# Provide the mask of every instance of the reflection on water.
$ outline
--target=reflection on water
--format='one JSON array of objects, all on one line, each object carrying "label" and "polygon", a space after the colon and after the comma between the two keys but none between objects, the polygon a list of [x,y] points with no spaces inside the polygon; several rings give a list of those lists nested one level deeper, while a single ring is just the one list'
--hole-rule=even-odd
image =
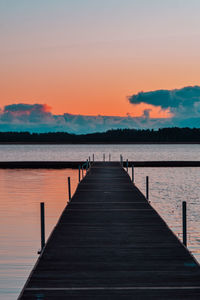
[{"label": "reflection on water", "polygon": [[[67,177],[70,176],[72,183],[72,192],[76,188],[78,177],[78,170],[0,170],[0,246],[0,299],[5,300],[16,299],[28,276],[37,258],[37,251],[40,247],[40,210],[39,203],[44,201],[46,210],[46,228],[47,236],[51,232],[67,202]],[[135,168],[135,177],[137,186],[145,193],[145,177],[149,174],[150,192],[150,199],[152,204],[168,224],[173,231],[181,237],[181,204],[183,200],[188,201],[188,229],[189,233],[188,244],[190,250],[194,253],[196,258],[199,259],[200,249],[200,191],[199,180],[200,168]]]},{"label": "reflection on water", "polygon": [[46,220],[46,232],[48,236],[65,206],[67,202],[68,195],[67,184],[67,177],[70,176],[72,181],[72,193],[77,185],[78,174],[76,170],[0,170],[0,246],[0,299],[16,299],[37,258],[37,252],[40,247],[40,202],[45,202]]}]

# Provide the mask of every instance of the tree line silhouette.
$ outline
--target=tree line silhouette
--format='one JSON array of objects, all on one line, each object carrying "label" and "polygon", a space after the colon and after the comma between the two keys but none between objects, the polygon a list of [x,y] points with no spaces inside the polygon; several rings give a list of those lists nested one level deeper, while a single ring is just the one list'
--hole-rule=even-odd
[{"label": "tree line silhouette", "polygon": [[109,130],[105,132],[99,133],[83,134],[77,135],[64,132],[35,133],[25,132],[0,132],[0,143],[56,143],[60,144],[79,143],[200,143],[200,128],[182,128],[174,127],[172,128],[164,128],[156,130],[144,129],[125,129]]}]

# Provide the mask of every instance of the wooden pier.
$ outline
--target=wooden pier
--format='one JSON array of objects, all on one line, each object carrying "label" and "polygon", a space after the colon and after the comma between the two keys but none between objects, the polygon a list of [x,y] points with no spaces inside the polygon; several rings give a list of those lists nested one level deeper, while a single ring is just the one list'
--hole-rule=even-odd
[{"label": "wooden pier", "polygon": [[49,300],[54,299],[88,299],[93,300],[106,299],[128,299],[200,299],[200,267],[191,254],[171,231],[166,224],[131,181],[129,176],[119,163],[109,162],[94,163],[85,177],[80,183],[74,195],[62,214],[58,223],[49,238],[44,248],[18,299],[45,299]]}]

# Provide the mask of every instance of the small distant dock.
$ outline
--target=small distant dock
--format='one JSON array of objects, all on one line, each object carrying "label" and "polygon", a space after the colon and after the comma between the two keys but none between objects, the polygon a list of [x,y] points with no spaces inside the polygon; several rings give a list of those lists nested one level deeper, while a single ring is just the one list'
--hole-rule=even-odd
[{"label": "small distant dock", "polygon": [[56,299],[88,299],[92,300],[145,299],[200,299],[200,266],[186,248],[172,232],[160,216],[152,207],[144,196],[132,182],[128,174],[118,162],[97,162],[92,165],[85,177],[79,184],[75,193],[70,202],[66,207],[45,246],[19,297],[20,300],[25,299],[49,300]]},{"label": "small distant dock", "polygon": [[[80,165],[81,165],[85,163],[85,161],[0,161],[0,169],[18,169],[16,168],[25,169],[65,169],[69,168],[78,169]],[[144,168],[152,167],[150,168],[157,167],[155,168],[164,167],[200,167],[200,161],[128,161],[128,165],[130,167],[134,166],[135,167],[146,167]],[[124,167],[126,167],[127,163],[123,162]]]}]

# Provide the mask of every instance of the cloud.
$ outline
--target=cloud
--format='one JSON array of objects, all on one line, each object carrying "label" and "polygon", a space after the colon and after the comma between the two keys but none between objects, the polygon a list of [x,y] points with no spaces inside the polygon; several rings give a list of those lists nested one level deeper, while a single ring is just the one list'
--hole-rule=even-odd
[{"label": "cloud", "polygon": [[128,115],[124,117],[114,116],[102,116],[100,115],[96,116],[74,115],[67,113],[62,114],[64,115],[55,115],[50,112],[50,108],[45,104],[26,104],[20,103],[6,106],[0,112],[0,131],[21,131],[40,132],[61,131],[65,131],[71,133],[85,133],[100,132],[105,131],[110,129],[127,128],[154,128],[158,126],[162,126],[163,119],[150,119],[149,114],[149,110],[144,110],[142,117],[132,117]]},{"label": "cloud", "polygon": [[30,114],[34,112],[40,113],[44,113],[49,112],[51,108],[48,105],[44,104],[31,104],[17,103],[19,104],[14,104],[8,105],[4,107],[4,112],[10,112],[14,113],[23,112],[25,114]]},{"label": "cloud", "polygon": [[150,118],[150,110],[145,108],[141,117],[132,117],[128,115],[124,117],[114,116],[97,116],[75,115],[67,113],[60,115],[56,115],[52,114],[48,105],[44,104],[27,104],[21,103],[9,105],[0,110],[0,131],[19,131],[42,132],[52,132],[61,131],[80,134],[85,133],[102,132],[110,129],[127,128],[143,129],[150,128],[158,129],[164,127],[171,127],[175,126],[184,127],[200,127],[200,86],[196,86],[192,87],[185,87],[181,89],[171,90],[161,90],[146,92],[141,92],[135,95],[129,96],[129,101],[134,105],[144,103],[160,107],[163,110],[169,110],[171,113],[168,118]]},{"label": "cloud", "polygon": [[188,86],[180,89],[166,90],[160,90],[145,92],[141,92],[132,96],[128,97],[130,103],[135,104],[142,104],[140,103],[150,104],[155,106],[159,106],[163,110],[168,110],[172,113],[174,118],[184,118],[189,116],[192,117],[199,117],[200,111],[200,86]]},{"label": "cloud", "polygon": [[40,122],[42,119],[44,123],[45,122],[49,120],[50,117],[51,119],[50,107],[45,104],[36,104],[30,105],[32,104],[26,104],[20,103],[18,104],[13,104],[5,106],[3,111],[0,116],[2,121],[7,122],[5,121],[14,122]]}]

